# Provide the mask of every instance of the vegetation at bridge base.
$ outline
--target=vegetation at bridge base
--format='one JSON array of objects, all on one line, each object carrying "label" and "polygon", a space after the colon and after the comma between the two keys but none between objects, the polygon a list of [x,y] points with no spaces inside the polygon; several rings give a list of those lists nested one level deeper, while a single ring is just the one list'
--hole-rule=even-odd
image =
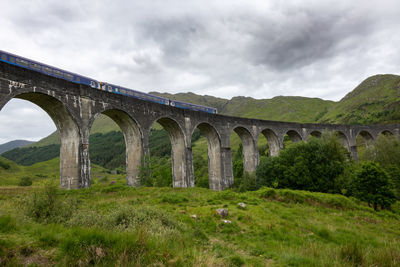
[{"label": "vegetation at bridge base", "polygon": [[307,142],[302,142],[290,145],[276,157],[262,157],[256,173],[257,177],[257,187],[266,186],[281,188],[287,188],[330,193],[340,193],[343,185],[338,184],[339,178],[344,172],[345,168],[350,164],[348,152],[340,143],[334,134],[326,133],[320,139],[312,138]]},{"label": "vegetation at bridge base", "polygon": [[320,139],[313,138],[306,143],[302,142],[291,145],[280,153],[278,157],[262,157],[256,172],[256,188],[267,186],[277,188],[286,188],[319,192],[343,194],[349,196],[353,196],[372,205],[375,209],[379,208],[384,209],[390,208],[396,199],[396,193],[398,200],[400,190],[399,183],[400,165],[399,156],[400,141],[394,137],[381,135],[375,143],[370,145],[365,154],[368,158],[362,159],[360,164],[353,163],[348,153],[341,145],[336,136],[325,132]]}]

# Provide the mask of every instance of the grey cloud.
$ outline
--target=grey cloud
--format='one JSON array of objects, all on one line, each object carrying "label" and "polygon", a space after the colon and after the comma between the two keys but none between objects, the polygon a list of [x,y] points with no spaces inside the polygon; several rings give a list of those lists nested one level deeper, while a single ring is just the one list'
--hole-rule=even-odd
[{"label": "grey cloud", "polygon": [[[0,1],[2,13],[0,33],[1,49],[26,56],[101,80],[144,91],[157,91],[174,93],[191,91],[200,94],[209,94],[219,97],[229,98],[238,95],[260,98],[269,98],[279,95],[297,95],[338,100],[368,76],[380,73],[399,73],[400,59],[400,38],[398,34],[400,2],[395,0],[367,1],[358,0],[350,1],[345,0],[325,1],[316,0],[300,1],[257,1],[235,0],[207,1],[195,0],[182,2],[177,0],[136,1],[108,0],[104,1],[74,0],[65,2],[49,0],[35,1],[6,1]],[[3,120],[0,114],[0,125],[5,125]],[[18,117],[18,121],[23,121],[23,117]]]}]

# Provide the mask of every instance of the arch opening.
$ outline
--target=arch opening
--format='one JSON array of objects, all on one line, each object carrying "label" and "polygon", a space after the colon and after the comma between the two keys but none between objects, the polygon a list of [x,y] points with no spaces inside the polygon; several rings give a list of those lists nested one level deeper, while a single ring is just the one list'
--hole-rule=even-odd
[{"label": "arch opening", "polygon": [[[165,117],[157,120],[155,124],[153,124],[153,128],[158,130],[158,135],[162,140],[163,131],[159,130],[165,130],[169,138],[170,144],[163,144],[161,141],[161,147],[160,144],[156,144],[160,149],[164,156],[171,150],[171,158],[172,172],[165,174],[166,168],[160,168],[161,173],[152,173],[152,177],[158,176],[159,178],[154,180],[156,186],[170,186],[170,183],[166,184],[166,178],[173,178],[167,180],[172,181],[172,187],[185,187],[192,186],[188,180],[187,173],[186,159],[186,155],[185,136],[183,131],[179,125],[176,121],[170,118]],[[168,160],[164,158],[163,164]],[[151,152],[151,154],[158,153],[155,151]],[[154,159],[150,160],[154,163]],[[154,134],[154,130],[153,130],[152,134]],[[171,173],[172,177],[170,175]]]},{"label": "arch opening", "polygon": [[140,183],[139,178],[139,174],[143,152],[142,139],[142,135],[139,127],[135,120],[130,117],[126,112],[116,109],[111,109],[102,112],[100,116],[96,118],[91,128],[90,143],[90,155],[91,161],[108,169],[110,169],[113,174],[126,173],[126,184],[130,186],[138,186]]},{"label": "arch opening", "polygon": [[283,144],[284,148],[285,148],[291,144],[303,141],[301,136],[297,131],[293,130],[289,130],[289,132],[288,130],[284,136],[283,140]]},{"label": "arch opening", "polygon": [[312,131],[310,134],[310,136],[317,138],[321,138],[322,134],[320,131]]},{"label": "arch opening", "polygon": [[[89,170],[82,166],[81,161],[81,155],[82,151],[81,144],[81,139],[78,125],[71,114],[67,109],[65,105],[57,99],[46,94],[29,92],[31,93],[23,93],[16,96],[13,98],[25,100],[34,104],[47,113],[55,125],[57,130],[56,134],[53,135],[53,143],[59,143],[60,145],[59,151],[60,163],[59,178],[60,176],[60,187],[68,189],[73,189],[90,186],[89,174]],[[37,160],[41,161],[42,158],[38,156]],[[4,106],[9,100],[7,102],[3,102]],[[58,134],[59,140],[57,140],[57,135]]]},{"label": "arch opening", "polygon": [[208,178],[209,188],[215,190],[223,190],[222,177],[221,152],[221,143],[219,135],[214,127],[207,123],[201,123],[195,128],[200,130],[201,134],[203,134],[206,138],[207,143],[208,165]]},{"label": "arch opening", "polygon": [[269,129],[265,129],[260,133],[266,138],[258,138],[258,145],[259,155],[262,156],[278,156],[281,149],[281,145],[280,143],[277,135],[273,130]]},{"label": "arch opening", "polygon": [[356,139],[356,144],[357,154],[359,159],[364,159],[366,156],[366,150],[372,145],[373,145],[374,138],[373,137],[369,132],[365,131],[361,131],[357,134]]},{"label": "arch opening", "polygon": [[334,133],[338,138],[343,147],[344,147],[349,151],[350,151],[350,147],[348,138],[347,137],[343,132],[339,131],[334,131]]},{"label": "arch opening", "polygon": [[[243,171],[249,173],[249,174],[253,173],[256,169],[258,161],[258,152],[256,148],[255,142],[250,132],[246,128],[242,127],[236,127],[232,132],[236,134],[231,134],[230,143],[234,153],[234,158],[242,160],[242,165]],[[240,142],[239,146],[237,141]],[[235,150],[236,146],[238,148]],[[236,138],[239,137],[239,141],[238,138]]]},{"label": "arch opening", "polygon": [[209,187],[208,162],[208,148],[207,139],[205,135],[197,128],[193,132],[191,138],[191,142],[192,156],[193,166],[194,182],[196,187],[210,188]]}]

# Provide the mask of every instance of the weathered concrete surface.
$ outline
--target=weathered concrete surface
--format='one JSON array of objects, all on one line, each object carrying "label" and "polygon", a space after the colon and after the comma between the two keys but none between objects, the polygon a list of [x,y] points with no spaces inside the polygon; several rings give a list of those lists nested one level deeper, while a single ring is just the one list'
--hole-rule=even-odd
[{"label": "weathered concrete surface", "polygon": [[90,186],[89,132],[95,118],[100,114],[105,114],[114,120],[122,130],[125,139],[126,153],[127,184],[131,186],[139,186],[139,169],[141,164],[147,164],[146,159],[149,154],[148,141],[151,127],[156,122],[160,123],[168,133],[172,146],[172,170],[174,187],[194,187],[194,174],[192,158],[191,139],[193,132],[196,128],[200,129],[207,138],[209,164],[208,162],[210,187],[215,190],[221,190],[232,185],[234,181],[230,145],[230,137],[233,132],[237,133],[242,141],[244,168],[246,172],[253,172],[257,166],[259,158],[257,146],[258,140],[263,135],[269,143],[269,156],[276,156],[283,147],[283,137],[287,134],[293,142],[305,141],[311,136],[320,136],[323,131],[333,131],[337,133],[342,143],[351,153],[353,157],[357,159],[356,137],[360,135],[367,140],[375,140],[380,133],[399,135],[400,124],[382,125],[356,125],[304,124],[250,119],[218,115],[179,109],[172,107],[148,102],[78,85],[0,62],[0,110],[11,98],[21,98],[36,104],[46,111],[55,123],[61,137],[60,160],[60,186],[69,189],[86,187]]}]

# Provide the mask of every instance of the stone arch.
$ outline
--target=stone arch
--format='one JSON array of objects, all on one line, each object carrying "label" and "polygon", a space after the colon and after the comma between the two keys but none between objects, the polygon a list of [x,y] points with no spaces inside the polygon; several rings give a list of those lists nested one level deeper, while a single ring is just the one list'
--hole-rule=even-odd
[{"label": "stone arch", "polygon": [[[142,137],[142,133],[138,124],[129,114],[124,111],[119,109],[115,109],[111,108],[101,112],[103,114],[107,116],[113,120],[117,124],[121,130],[123,134],[126,148],[126,169],[127,185],[132,186],[139,186],[139,173],[143,152]],[[95,121],[93,119],[92,123]]]},{"label": "stone arch", "polygon": [[343,132],[339,131],[334,131],[334,133],[339,139],[339,140],[343,147],[345,147],[349,152],[350,150],[350,145],[349,141],[347,137]]},{"label": "stone arch", "polygon": [[311,132],[310,135],[310,136],[318,138],[321,138],[322,134],[322,132],[315,130]]},{"label": "stone arch", "polygon": [[243,170],[249,173],[253,173],[256,169],[258,162],[258,153],[256,144],[254,139],[252,135],[246,128],[239,126],[233,129],[233,131],[240,137],[242,143],[243,151]]},{"label": "stone arch", "polygon": [[285,133],[289,136],[290,139],[293,143],[302,141],[302,136],[295,130],[289,130]]},{"label": "stone arch", "polygon": [[185,136],[184,132],[177,121],[173,119],[166,117],[162,117],[154,121],[161,125],[164,128],[168,135],[171,143],[171,149],[172,169],[173,187],[186,187],[191,186],[191,182],[188,179],[187,175],[186,153]]},{"label": "stone arch", "polygon": [[197,127],[206,137],[208,148],[208,167],[209,185],[210,189],[217,190],[222,190],[224,186],[222,181],[221,146],[221,139],[219,134],[215,128],[210,124],[206,122],[202,122],[197,125],[193,130],[192,134]]},{"label": "stone arch", "polygon": [[273,130],[269,129],[265,129],[260,132],[262,133],[267,140],[268,144],[269,154],[271,156],[278,156],[281,149],[282,146],[277,135]]},{"label": "stone arch", "polygon": [[393,136],[394,135],[391,131],[387,130],[382,130],[384,131],[379,132],[378,136],[381,135],[389,136]]},{"label": "stone arch", "polygon": [[361,130],[356,136],[356,137],[360,136],[366,140],[368,142],[373,141],[374,139],[372,135],[372,134],[365,130]]},{"label": "stone arch", "polygon": [[[33,92],[26,92],[12,96],[12,98],[22,99],[30,102],[38,106],[47,113],[55,124],[60,137],[60,187],[67,189],[75,189],[90,186],[90,170],[81,161],[86,159],[80,155],[87,153],[88,148],[84,145],[82,143],[80,132],[80,127],[66,105],[54,97],[46,94]],[[11,98],[2,102],[2,108]]]}]

